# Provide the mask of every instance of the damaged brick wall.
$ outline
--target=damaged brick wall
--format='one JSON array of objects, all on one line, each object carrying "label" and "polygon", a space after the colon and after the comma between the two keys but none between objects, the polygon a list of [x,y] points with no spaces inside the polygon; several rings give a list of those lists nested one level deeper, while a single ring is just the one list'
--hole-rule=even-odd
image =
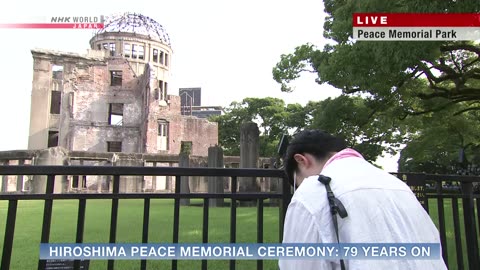
[{"label": "damaged brick wall", "polygon": [[30,125],[29,136],[28,149],[44,149],[47,145],[49,120],[44,116],[49,113],[50,83],[50,75],[51,65],[49,59],[39,56],[34,55],[33,64],[33,76],[31,100]]},{"label": "damaged brick wall", "polygon": [[[194,117],[187,117],[180,114],[180,96],[167,95],[167,106],[163,107],[159,105],[159,101],[153,101],[150,103],[151,109],[149,120],[147,135],[147,152],[152,153],[179,154],[182,141],[192,141],[192,155],[203,156],[208,156],[208,147],[218,144],[218,125],[205,119],[201,119]],[[158,123],[158,119],[164,119],[169,122],[168,151],[157,151],[157,145]]]},{"label": "damaged brick wall", "polygon": [[192,141],[192,155],[203,156],[208,156],[208,148],[218,144],[218,127],[217,123],[210,122],[205,119],[201,119],[194,117],[183,117],[182,122],[183,126],[182,133],[182,141]]},{"label": "damaged brick wall", "polygon": [[[168,95],[169,70],[151,64],[132,63],[121,57],[102,57],[82,56],[77,54],[42,50],[32,50],[34,61],[34,78],[32,92],[32,107],[29,143],[29,149],[46,149],[50,130],[58,131],[58,146],[75,151],[86,151],[103,152],[108,151],[107,142],[121,142],[121,151],[132,153],[178,154],[183,141],[192,142],[192,155],[207,156],[209,146],[218,144],[218,125],[203,119],[182,116],[180,109],[180,96]],[[52,65],[59,65],[63,67],[61,87],[61,106],[60,113],[49,114],[52,86],[55,80],[52,70]],[[165,121],[168,125],[166,138],[159,138],[159,121]],[[159,148],[159,144],[166,143],[167,146],[165,150]],[[159,94],[161,84],[165,91],[164,95]],[[145,71],[138,75],[135,70]],[[140,64],[145,65],[141,69],[137,68]],[[165,100],[158,97],[165,96]]]},{"label": "damaged brick wall", "polygon": [[146,66],[145,72],[141,75],[140,80],[140,89],[143,89],[142,100],[142,111],[140,131],[140,135],[142,139],[142,142],[138,150],[143,153],[148,151],[147,139],[150,121],[149,122],[150,106],[151,100],[155,97],[154,92],[156,87],[155,85],[157,81],[154,77],[155,77],[155,71],[151,67],[149,63]]},{"label": "damaged brick wall", "polygon": [[[90,71],[93,75],[91,80],[84,81],[78,84],[75,96],[74,109],[74,118],[71,123],[75,128],[72,135],[73,141],[72,150],[77,151],[107,151],[107,141],[122,141],[122,150],[128,153],[139,152],[141,145],[141,130],[143,110],[142,88],[140,87],[141,81],[124,59],[112,59],[107,61],[107,65],[90,67]],[[110,121],[110,104],[123,104],[123,117],[120,122]],[[122,84],[118,86],[111,86],[111,71],[122,71]]]}]

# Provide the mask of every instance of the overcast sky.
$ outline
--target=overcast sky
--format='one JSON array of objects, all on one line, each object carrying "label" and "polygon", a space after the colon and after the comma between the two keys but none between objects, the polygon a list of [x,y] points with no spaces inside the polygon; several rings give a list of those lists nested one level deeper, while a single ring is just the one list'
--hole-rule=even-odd
[{"label": "overcast sky", "polygon": [[[319,100],[340,95],[340,91],[327,85],[320,86],[314,82],[315,75],[306,74],[295,83],[296,89],[293,93],[281,93],[279,85],[272,78],[272,69],[279,59],[281,54],[292,52],[296,46],[309,42],[321,47],[326,43],[322,35],[324,18],[323,3],[318,0],[288,0],[266,1],[250,0],[234,1],[216,0],[120,1],[113,2],[85,0],[77,2],[57,1],[27,1],[21,0],[11,2],[0,11],[0,17],[16,15],[20,17],[37,16],[72,16],[105,15],[120,12],[136,12],[148,16],[163,25],[170,37],[174,53],[172,61],[172,77],[170,94],[178,94],[179,87],[202,87],[202,105],[217,105],[226,106],[233,101],[239,101],[246,97],[264,97],[271,96],[284,99],[288,103],[297,103],[305,104],[310,100]],[[32,81],[32,58],[30,50],[34,48],[40,48],[83,53],[89,48],[89,40],[92,36],[92,31],[72,29],[62,30],[0,29],[1,39],[0,46],[2,57],[0,64],[0,113],[3,127],[0,136],[0,150],[27,149],[30,109],[30,100]],[[386,162],[380,162],[388,169],[396,169],[396,160],[390,159]]]}]

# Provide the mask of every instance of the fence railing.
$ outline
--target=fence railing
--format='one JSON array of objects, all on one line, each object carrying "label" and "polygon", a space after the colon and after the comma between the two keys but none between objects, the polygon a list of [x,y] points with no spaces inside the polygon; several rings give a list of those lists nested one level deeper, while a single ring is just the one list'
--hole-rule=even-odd
[{"label": "fence railing", "polygon": [[442,249],[442,256],[449,269],[455,269],[459,270],[468,269],[472,270],[480,268],[479,240],[478,235],[478,226],[480,219],[480,194],[478,189],[480,186],[480,176],[448,175],[444,175],[417,173],[392,173],[399,178],[407,182],[410,187],[438,227],[439,231]]},{"label": "fence railing", "polygon": [[[84,237],[86,200],[107,199],[112,201],[110,217],[109,243],[115,243],[117,239],[119,200],[130,199],[143,199],[142,243],[149,243],[150,199],[174,199],[172,243],[179,243],[181,199],[203,199],[202,242],[208,244],[209,218],[209,199],[230,199],[230,242],[235,244],[237,229],[237,200],[256,200],[257,214],[257,242],[262,243],[264,239],[264,199],[279,199],[279,241],[282,240],[285,213],[291,198],[290,184],[285,180],[283,171],[266,169],[231,169],[209,168],[151,167],[85,166],[39,166],[19,165],[17,166],[0,166],[0,175],[34,175],[47,176],[45,193],[40,194],[20,193],[15,192],[0,194],[0,201],[8,200],[8,205],[2,255],[0,269],[9,269],[12,252],[18,201],[27,200],[37,200],[44,201],[43,221],[41,232],[41,243],[49,243],[53,200],[78,199],[78,206],[75,243],[83,243]],[[407,173],[394,173],[401,179],[406,181],[410,186],[438,226],[442,247],[442,256],[450,269],[480,269],[479,239],[480,207],[480,196],[475,189],[480,183],[480,176],[439,175]],[[64,175],[105,175],[113,177],[111,193],[54,193],[55,177]],[[120,193],[120,181],[123,176],[173,176],[175,180],[174,193]],[[215,176],[229,178],[231,189],[230,193],[180,193],[183,176]],[[241,177],[264,177],[281,178],[280,191],[276,193],[263,192],[241,193],[236,191]],[[40,260],[37,269],[45,269],[46,261]],[[114,269],[114,261],[109,259],[107,269]],[[173,259],[171,269],[177,269],[178,262]],[[257,269],[263,269],[263,263],[260,259],[257,263]],[[80,269],[80,261],[74,261],[74,269]],[[207,269],[207,261],[203,259],[201,269]],[[144,259],[140,264],[142,269],[148,269]],[[235,261],[229,263],[230,269],[235,269]]]},{"label": "fence railing", "polygon": [[[284,173],[279,170],[257,169],[190,168],[168,167],[125,167],[107,166],[103,167],[97,166],[0,166],[0,175],[46,175],[46,189],[44,194],[30,194],[8,193],[0,194],[0,200],[8,200],[8,205],[4,241],[0,269],[9,269],[12,251],[18,202],[20,200],[44,200],[43,220],[41,232],[41,243],[49,243],[52,216],[53,200],[72,199],[78,200],[78,215],[76,229],[76,243],[82,243],[84,238],[86,200],[99,199],[112,199],[111,209],[109,243],[115,243],[117,238],[117,230],[119,206],[119,199],[144,199],[143,212],[142,243],[148,243],[150,212],[150,199],[174,199],[173,230],[173,243],[179,243],[180,200],[188,198],[203,199],[203,228],[202,243],[208,243],[209,212],[209,199],[220,198],[231,199],[230,210],[230,243],[236,243],[237,200],[257,200],[257,242],[263,243],[263,217],[264,199],[277,199],[281,201],[279,209],[279,242],[283,238],[283,221],[291,196],[289,181],[282,181],[282,191],[278,193],[257,192],[251,193],[237,192],[239,177],[261,177],[284,178]],[[113,192],[99,194],[93,193],[54,193],[55,177],[61,175],[113,175]],[[175,193],[120,193],[120,176],[175,176]],[[180,193],[181,182],[183,176],[206,176],[229,177],[231,182],[231,193]],[[46,260],[39,260],[37,269],[46,269]],[[107,269],[114,269],[114,261],[109,259]],[[172,260],[171,269],[177,269],[177,260]],[[257,269],[263,269],[263,263],[260,259],[257,263]],[[80,261],[74,261],[74,269],[80,269]],[[141,269],[148,269],[144,259],[141,263]],[[203,260],[201,269],[207,269],[207,261]],[[235,269],[235,262],[233,259],[230,263],[230,269]]]},{"label": "fence railing", "polygon": [[[456,269],[460,270],[467,269],[473,270],[480,269],[480,262],[478,226],[480,222],[480,194],[475,189],[480,183],[480,176],[439,175],[425,174],[424,176],[427,183],[430,184],[426,191],[426,196],[429,201],[436,201],[436,205],[429,205],[428,210],[431,215],[435,208],[437,209],[438,221],[438,226],[442,247],[442,255],[445,261],[450,267],[449,269]],[[455,245],[449,245],[448,241],[453,239]],[[448,226],[453,220],[453,228]],[[466,262],[465,264],[464,252],[466,252]],[[453,235],[453,237],[448,237],[448,235]],[[450,257],[452,254],[455,258]]]}]

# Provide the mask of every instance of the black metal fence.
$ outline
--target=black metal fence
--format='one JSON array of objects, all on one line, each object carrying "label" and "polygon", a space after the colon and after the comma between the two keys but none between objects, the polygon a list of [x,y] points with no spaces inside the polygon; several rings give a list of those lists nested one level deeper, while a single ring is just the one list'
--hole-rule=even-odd
[{"label": "black metal fence", "polygon": [[[28,194],[8,193],[0,194],[0,200],[8,200],[8,206],[2,256],[0,269],[9,269],[12,252],[18,201],[23,200],[44,200],[43,222],[41,233],[41,243],[48,243],[50,236],[50,228],[52,217],[53,200],[72,199],[78,200],[78,214],[76,230],[76,243],[82,243],[84,238],[86,200],[97,199],[112,199],[110,222],[110,232],[109,243],[115,243],[117,238],[118,209],[120,199],[144,199],[143,218],[142,243],[148,243],[150,204],[150,199],[174,199],[173,232],[173,243],[179,242],[180,199],[193,198],[203,199],[203,232],[202,239],[203,243],[208,243],[209,217],[209,199],[218,198],[231,199],[230,210],[230,243],[236,243],[237,221],[237,200],[257,200],[257,243],[263,243],[263,217],[264,199],[277,199],[281,201],[279,209],[279,240],[282,241],[283,229],[283,221],[291,196],[289,181],[282,181],[282,192],[276,193],[237,193],[238,177],[261,177],[284,178],[283,171],[263,169],[230,169],[159,167],[105,167],[95,166],[91,167],[83,166],[0,166],[0,175],[47,175],[46,190],[44,194]],[[56,175],[113,175],[113,193],[102,194],[92,193],[54,193],[54,183]],[[175,176],[175,193],[120,193],[120,176]],[[182,176],[207,176],[230,177],[231,183],[231,193],[193,193],[181,194],[180,189]],[[38,269],[46,269],[46,260],[39,260]],[[114,269],[114,260],[108,260],[108,270]],[[147,269],[146,260],[141,260],[141,269]],[[263,263],[260,259],[257,263],[257,269],[263,269]],[[74,261],[74,269],[80,269],[80,261]],[[207,261],[203,259],[201,269],[207,269]],[[171,268],[177,269],[177,260],[173,260]],[[233,259],[230,263],[230,269],[235,269],[235,262]]]},{"label": "black metal fence", "polygon": [[[433,217],[433,212],[436,210],[438,226],[442,247],[442,255],[449,268],[461,270],[466,269],[474,270],[480,268],[479,238],[480,208],[480,195],[477,188],[480,187],[480,176],[437,175],[425,174],[423,176],[426,181],[426,197],[429,202],[434,202],[428,205],[428,211]],[[453,240],[453,244],[448,242]]]},{"label": "black metal fence", "polygon": [[438,227],[441,241],[443,258],[449,268],[460,270],[469,269],[471,270],[480,269],[479,239],[480,207],[480,176],[474,176],[448,175],[443,175],[416,173],[393,173],[399,178],[407,182],[410,187]]},{"label": "black metal fence", "polygon": [[[124,167],[50,166],[0,166],[0,175],[47,175],[46,190],[44,194],[30,194],[8,193],[0,194],[0,200],[8,200],[5,232],[0,269],[9,269],[12,251],[18,200],[39,200],[44,201],[43,221],[41,233],[41,243],[49,243],[53,200],[72,199],[78,200],[78,215],[76,229],[76,243],[82,243],[84,238],[86,199],[112,199],[109,242],[115,244],[117,237],[118,209],[120,199],[143,199],[143,220],[142,243],[148,243],[150,212],[150,199],[174,199],[173,230],[173,243],[179,243],[180,200],[188,198],[203,199],[202,242],[208,244],[209,218],[209,199],[220,198],[231,199],[230,210],[230,243],[236,243],[237,206],[235,201],[248,199],[257,201],[257,243],[263,243],[264,199],[279,199],[281,203],[279,209],[279,241],[282,240],[284,216],[291,197],[290,185],[284,178],[283,171],[263,169],[227,169],[160,167]],[[476,190],[476,183],[480,184],[480,177],[476,176],[437,175],[405,173],[396,173],[397,177],[406,181],[410,186],[438,226],[441,240],[443,257],[450,269],[468,269],[473,270],[480,269],[479,239],[480,207],[480,196]],[[113,191],[109,193],[53,193],[56,175],[113,175]],[[159,176],[175,176],[175,193],[120,193],[120,176]],[[229,177],[231,182],[231,193],[180,193],[180,189],[182,176],[210,176]],[[240,177],[272,177],[281,179],[281,193],[237,193],[238,181]],[[40,259],[37,269],[45,269],[46,262]],[[114,261],[109,260],[107,269],[114,269]],[[260,259],[257,263],[257,269],[263,269],[263,263]],[[177,269],[177,261],[173,259],[171,269]],[[207,261],[203,259],[201,269],[207,269]],[[75,260],[74,269],[80,269],[80,262]],[[148,269],[144,259],[141,263],[141,269]],[[231,260],[229,269],[235,269],[235,261]]]}]

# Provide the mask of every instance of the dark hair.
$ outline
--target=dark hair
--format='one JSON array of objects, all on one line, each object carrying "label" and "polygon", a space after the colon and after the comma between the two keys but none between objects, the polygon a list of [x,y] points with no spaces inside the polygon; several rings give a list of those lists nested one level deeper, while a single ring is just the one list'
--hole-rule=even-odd
[{"label": "dark hair", "polygon": [[304,130],[296,135],[288,146],[284,159],[284,168],[287,176],[291,184],[293,185],[293,174],[298,165],[294,158],[294,154],[303,154],[307,153],[313,155],[318,160],[325,159],[330,152],[339,152],[347,147],[346,142],[342,138],[333,136],[332,135],[320,130]]}]

